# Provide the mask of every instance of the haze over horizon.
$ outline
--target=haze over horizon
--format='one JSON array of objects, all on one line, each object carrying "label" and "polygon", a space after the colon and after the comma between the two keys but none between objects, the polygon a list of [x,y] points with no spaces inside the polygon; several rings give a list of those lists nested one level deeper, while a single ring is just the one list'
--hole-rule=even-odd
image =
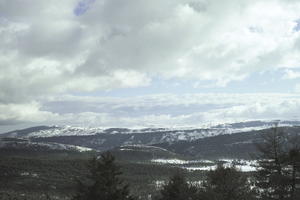
[{"label": "haze over horizon", "polygon": [[295,119],[299,121],[300,101],[300,0],[227,0],[225,4],[217,0],[154,0],[150,1],[130,0],[72,0],[64,1],[52,0],[48,1],[32,0],[0,0],[0,133],[11,130],[36,125],[66,125],[90,127],[163,127],[190,126],[195,127],[205,123],[235,122],[249,120]]}]

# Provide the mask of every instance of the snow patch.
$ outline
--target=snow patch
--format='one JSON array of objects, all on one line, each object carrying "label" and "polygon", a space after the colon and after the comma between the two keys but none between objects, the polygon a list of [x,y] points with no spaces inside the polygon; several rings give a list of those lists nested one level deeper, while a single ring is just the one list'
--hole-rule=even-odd
[{"label": "snow patch", "polygon": [[211,164],[215,162],[208,160],[188,160],[172,159],[152,159],[151,162],[165,164],[175,164],[179,165],[190,164],[202,163],[202,164],[206,163],[207,164]]},{"label": "snow patch", "polygon": [[[204,171],[215,170],[217,167],[217,163],[221,161],[226,162],[222,165],[225,167],[229,167],[233,166],[237,168],[239,170],[243,172],[249,172],[256,171],[258,166],[256,160],[244,160],[224,159],[220,159],[216,161],[206,160],[190,160],[170,159],[152,159],[151,162],[155,163],[164,164],[168,164],[177,165],[182,168],[191,171],[195,171],[199,170],[200,171]],[[191,166],[181,166],[183,165],[193,165]]]}]

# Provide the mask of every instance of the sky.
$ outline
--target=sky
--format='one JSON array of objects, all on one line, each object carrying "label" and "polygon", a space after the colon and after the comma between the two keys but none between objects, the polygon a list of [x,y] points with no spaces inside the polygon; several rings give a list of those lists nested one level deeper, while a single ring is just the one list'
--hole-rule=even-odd
[{"label": "sky", "polygon": [[127,127],[131,128],[150,127],[197,127],[207,124],[253,120],[300,119],[300,0],[143,0],[46,0],[0,0],[0,132],[38,125],[63,125],[93,127]]}]

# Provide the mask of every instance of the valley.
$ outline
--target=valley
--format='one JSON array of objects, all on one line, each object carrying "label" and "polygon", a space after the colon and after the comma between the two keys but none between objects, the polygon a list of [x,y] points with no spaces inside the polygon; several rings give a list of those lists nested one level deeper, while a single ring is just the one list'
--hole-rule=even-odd
[{"label": "valley", "polygon": [[[209,129],[175,130],[155,129],[140,131],[134,131],[126,129],[111,129],[91,134],[78,133],[78,129],[68,129],[75,130],[74,134],[62,132],[61,134],[56,132],[55,136],[47,134],[43,137],[42,133],[53,129],[57,132],[58,127],[36,127],[3,134],[0,141],[0,153],[1,189],[0,194],[13,194],[20,197],[24,195],[31,199],[42,199],[47,195],[55,196],[59,199],[70,199],[76,188],[76,180],[86,176],[88,172],[86,167],[89,160],[104,151],[109,150],[116,157],[117,163],[121,166],[123,173],[122,177],[130,183],[133,193],[137,195],[142,199],[146,199],[150,195],[155,195],[156,191],[165,183],[171,175],[179,171],[185,175],[190,183],[200,182],[208,171],[216,169],[217,165],[234,166],[243,173],[250,174],[256,171],[257,164],[256,159],[256,145],[262,142],[261,136],[269,132],[271,124],[260,126],[249,127],[248,124],[259,124],[251,122],[244,125],[240,124],[233,126],[227,130],[222,126]],[[299,135],[300,128],[296,125],[285,125],[278,128],[291,136]],[[248,131],[238,132],[241,128]],[[191,135],[195,137],[186,137]]]}]

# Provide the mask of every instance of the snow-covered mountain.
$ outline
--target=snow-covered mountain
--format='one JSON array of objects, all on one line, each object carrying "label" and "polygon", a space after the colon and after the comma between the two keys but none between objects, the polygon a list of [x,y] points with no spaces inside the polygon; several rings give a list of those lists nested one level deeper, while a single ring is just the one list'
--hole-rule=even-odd
[{"label": "snow-covered mountain", "polygon": [[[189,147],[192,142],[215,136],[223,136],[232,135],[235,133],[247,133],[267,129],[273,126],[275,122],[269,121],[249,121],[247,122],[243,122],[237,123],[216,125],[208,127],[194,128],[168,128],[155,128],[139,129],[117,128],[111,128],[107,129],[99,128],[89,128],[65,126],[64,127],[54,126],[43,126],[33,127],[26,129],[18,130],[2,134],[1,138],[19,138],[28,140],[33,144],[37,143],[69,145],[92,148],[93,149],[102,151],[111,149],[125,145],[151,145],[164,144],[164,147],[179,149],[176,145],[180,144],[180,149],[184,149],[181,144],[187,143],[185,148]],[[279,124],[279,126],[288,127],[300,126],[300,122],[296,121],[284,121]],[[248,142],[245,140],[237,142]],[[172,144],[176,146],[168,146]],[[192,150],[188,150],[190,153]]]},{"label": "snow-covered mountain", "polygon": [[0,149],[5,149],[10,150],[10,149],[26,151],[30,150],[31,151],[40,151],[38,152],[44,151],[42,152],[49,151],[70,151],[79,152],[92,151],[92,149],[90,148],[72,145],[63,144],[55,143],[47,143],[33,142],[29,140],[24,139],[10,138],[3,138],[1,139],[0,140]]},{"label": "snow-covered mountain", "polygon": [[[0,137],[6,137],[29,138],[49,137],[66,136],[88,136],[104,134],[126,134],[131,135],[149,133],[160,133],[162,137],[160,142],[168,142],[184,140],[190,141],[205,137],[243,132],[266,129],[274,126],[275,121],[246,121],[248,122],[243,122],[227,124],[222,124],[209,126],[205,126],[197,128],[148,128],[140,129],[118,128],[107,128],[109,129],[99,128],[76,127],[68,126],[40,126],[28,128],[27,129],[17,130],[1,134]],[[300,126],[300,121],[283,121],[279,123],[279,126]]]},{"label": "snow-covered mountain", "polygon": [[[256,143],[261,134],[270,130],[264,130],[274,126],[275,122],[269,121],[250,121],[230,124],[222,124],[208,127],[196,128],[182,128],[178,129],[170,128],[171,129],[163,128],[131,129],[125,128],[111,128],[107,129],[99,128],[88,128],[64,126],[65,127],[53,126],[45,126],[33,127],[26,129],[9,132],[1,135],[2,139],[9,138],[23,139],[29,141],[31,145],[41,145],[55,144],[78,147],[85,147],[100,151],[109,150],[123,146],[137,145],[148,146],[154,146],[163,148],[178,154],[199,157],[220,157],[224,156],[231,157],[236,157],[237,151],[242,158],[250,152],[255,151],[254,143]],[[300,122],[296,121],[284,121],[278,125],[288,133],[298,133],[300,129]]]}]

